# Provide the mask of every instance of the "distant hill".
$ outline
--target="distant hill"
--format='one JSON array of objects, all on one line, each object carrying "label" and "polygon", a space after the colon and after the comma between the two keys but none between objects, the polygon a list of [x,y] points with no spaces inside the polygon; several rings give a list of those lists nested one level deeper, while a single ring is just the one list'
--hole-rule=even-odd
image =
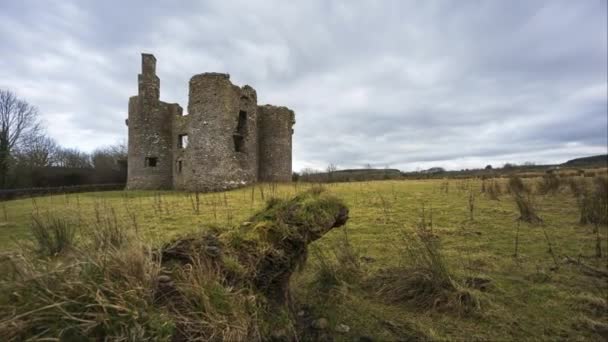
[{"label": "distant hill", "polygon": [[397,179],[401,178],[401,172],[397,169],[347,169],[343,170],[338,170],[330,172],[321,172],[309,174],[303,174],[299,177],[302,181],[321,182],[337,182],[360,181],[392,179]]},{"label": "distant hill", "polygon": [[605,155],[599,155],[580,158],[573,159],[566,162],[561,165],[565,166],[583,166],[598,165],[607,166],[608,164],[608,154],[603,154]]}]

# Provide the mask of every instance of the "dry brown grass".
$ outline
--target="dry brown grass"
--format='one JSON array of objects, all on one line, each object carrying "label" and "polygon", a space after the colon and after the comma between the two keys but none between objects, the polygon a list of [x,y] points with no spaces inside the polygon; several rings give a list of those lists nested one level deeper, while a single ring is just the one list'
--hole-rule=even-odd
[{"label": "dry brown grass", "polygon": [[410,303],[422,309],[448,310],[464,314],[469,314],[478,312],[481,306],[479,299],[469,290],[462,287],[455,281],[448,267],[440,250],[438,238],[427,231],[419,230],[415,232],[403,232],[402,237],[403,241],[400,260],[401,266],[384,270],[370,280],[370,286],[375,287],[377,295],[390,302],[397,303]]}]

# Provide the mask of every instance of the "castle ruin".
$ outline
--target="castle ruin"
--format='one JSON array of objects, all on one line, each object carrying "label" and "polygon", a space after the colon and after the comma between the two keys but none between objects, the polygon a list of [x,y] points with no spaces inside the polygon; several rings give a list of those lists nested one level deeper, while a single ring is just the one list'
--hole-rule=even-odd
[{"label": "castle ruin", "polygon": [[216,73],[204,73],[193,76],[189,83],[188,115],[184,115],[180,104],[160,101],[160,80],[156,73],[156,58],[151,54],[142,54],[142,72],[138,76],[138,95],[129,98],[128,124],[128,170],[127,189],[170,189],[194,191],[216,191],[234,188],[257,182],[282,182],[292,180],[292,137],[295,120],[294,112],[288,108],[269,105],[258,106],[256,90],[247,85],[240,87],[232,84],[228,74]]}]

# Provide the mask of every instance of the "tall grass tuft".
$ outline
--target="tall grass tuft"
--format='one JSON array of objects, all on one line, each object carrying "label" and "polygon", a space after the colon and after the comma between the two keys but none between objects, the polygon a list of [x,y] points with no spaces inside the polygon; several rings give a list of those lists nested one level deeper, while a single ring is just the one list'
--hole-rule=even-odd
[{"label": "tall grass tuft", "polygon": [[608,224],[608,177],[595,177],[592,188],[585,188],[580,195],[578,203],[580,211],[580,224],[588,224],[590,223],[595,225]]},{"label": "tall grass tuft", "polygon": [[509,177],[507,188],[511,194],[520,194],[529,192],[529,190],[520,177],[516,175]]},{"label": "tall grass tuft", "polygon": [[474,221],[474,217],[475,199],[475,195],[473,191],[471,191],[469,192],[468,201],[468,205],[469,217],[470,221]]},{"label": "tall grass tuft", "polygon": [[584,178],[580,177],[569,177],[567,181],[568,186],[570,190],[570,191],[575,198],[580,199],[585,192],[586,188],[586,182]]},{"label": "tall grass tuft", "polygon": [[559,177],[555,173],[551,173],[545,175],[538,181],[537,188],[538,193],[542,195],[550,194],[554,194],[558,192],[561,184]]},{"label": "tall grass tuft", "polygon": [[177,334],[183,340],[195,340],[242,341],[246,340],[252,335],[256,335],[259,328],[255,318],[256,303],[257,299],[254,294],[245,289],[236,289],[228,284],[222,273],[214,265],[198,258],[193,258],[189,267],[179,268],[174,275],[175,287],[179,294],[178,298],[174,300],[170,308],[172,315],[175,319]]},{"label": "tall grass tuft", "polygon": [[34,213],[30,226],[30,230],[34,245],[34,249],[38,254],[46,256],[56,256],[73,248],[75,240],[76,232],[75,224],[66,219],[49,215],[46,218]]},{"label": "tall grass tuft", "polygon": [[586,188],[579,197],[577,202],[579,206],[580,214],[580,224],[593,224],[594,228],[594,232],[596,235],[595,254],[598,258],[602,256],[602,251],[600,233],[600,225],[604,225],[608,224],[608,178],[606,177],[599,176],[594,178],[593,187],[591,188]]},{"label": "tall grass tuft", "polygon": [[13,264],[13,273],[0,275],[0,317],[7,318],[0,322],[0,334],[7,340],[66,340],[70,341],[97,340],[135,341],[140,340],[169,340],[174,330],[174,323],[163,308],[154,307],[154,294],[159,265],[150,258],[150,252],[134,246],[133,248],[114,250],[102,253],[87,252],[77,261],[65,263],[57,263],[52,260],[19,258],[15,257],[4,261]]},{"label": "tall grass tuft", "polygon": [[543,221],[537,213],[534,197],[531,193],[512,193],[513,197],[518,209],[520,215],[518,218],[518,220],[533,224],[539,224],[543,222]]},{"label": "tall grass tuft", "polygon": [[338,238],[330,247],[328,253],[320,248],[316,248],[312,249],[316,264],[316,270],[313,282],[316,288],[323,293],[327,293],[336,288],[342,285],[347,285],[356,283],[362,274],[362,269],[360,261],[360,252],[350,242],[348,235],[348,229],[343,229]]},{"label": "tall grass tuft", "polygon": [[487,196],[492,200],[499,200],[499,196],[501,195],[501,187],[499,183],[495,180],[492,180],[488,186],[487,185],[486,192]]},{"label": "tall grass tuft", "polygon": [[111,248],[118,248],[127,243],[130,237],[129,231],[120,224],[113,208],[111,208],[102,212],[96,207],[96,215],[97,219],[94,224],[91,233],[91,238],[94,248],[100,250],[105,250]]},{"label": "tall grass tuft", "polygon": [[383,271],[373,282],[377,294],[390,302],[405,302],[413,304],[418,307],[428,309],[448,309],[467,314],[477,311],[480,307],[480,302],[473,293],[460,287],[453,277],[441,252],[438,239],[433,235],[421,230],[413,232],[403,232],[400,257],[400,266]]}]

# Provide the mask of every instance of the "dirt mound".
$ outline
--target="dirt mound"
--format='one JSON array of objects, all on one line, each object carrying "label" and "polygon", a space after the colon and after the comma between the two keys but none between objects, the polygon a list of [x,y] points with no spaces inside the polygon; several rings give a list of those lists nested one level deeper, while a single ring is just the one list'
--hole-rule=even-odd
[{"label": "dirt mound", "polygon": [[[344,225],[348,219],[348,209],[340,200],[322,191],[312,190],[301,194],[290,200],[271,199],[264,209],[249,219],[245,224],[233,229],[216,229],[197,236],[190,236],[175,240],[165,245],[159,253],[164,272],[159,281],[159,289],[163,289],[164,298],[173,310],[187,307],[186,291],[180,291],[179,280],[173,285],[173,278],[192,277],[188,274],[196,270],[204,273],[203,277],[216,279],[218,284],[235,292],[245,292],[256,299],[256,306],[261,305],[268,314],[282,313],[289,316],[287,304],[290,302],[289,281],[293,273],[305,263],[308,253],[308,245],[321,237],[332,229]],[[266,335],[284,327],[271,327],[261,335]],[[179,315],[188,315],[188,312],[180,312]]]}]

